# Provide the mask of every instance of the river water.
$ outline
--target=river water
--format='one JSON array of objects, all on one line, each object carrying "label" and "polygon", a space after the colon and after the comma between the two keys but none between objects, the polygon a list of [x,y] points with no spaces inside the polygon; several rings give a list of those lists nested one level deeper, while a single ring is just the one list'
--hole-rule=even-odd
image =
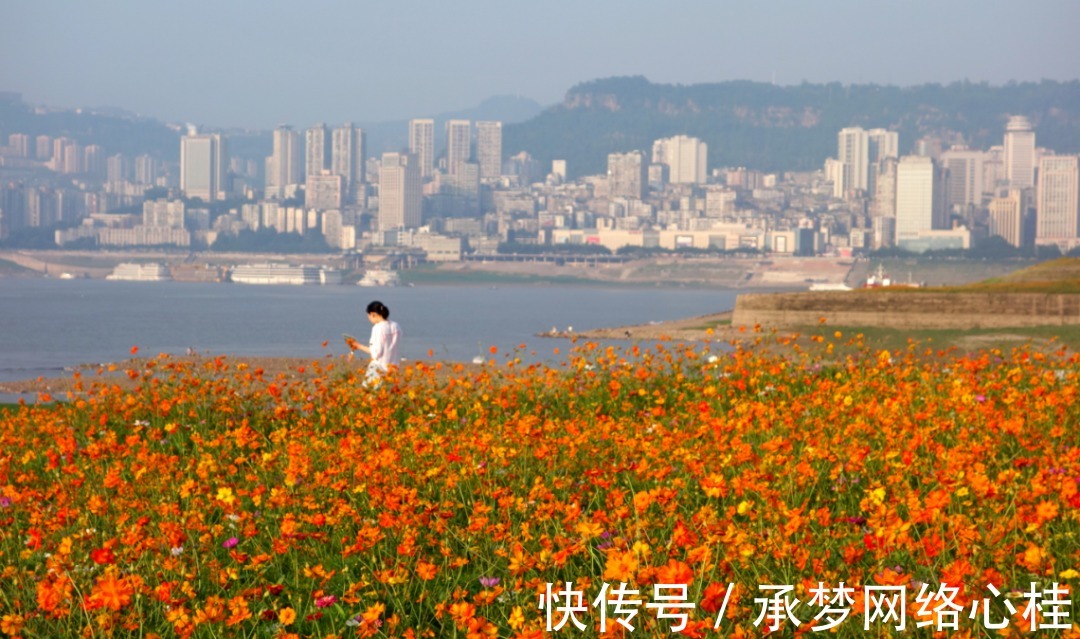
[{"label": "river water", "polygon": [[669,287],[615,288],[558,286],[484,286],[454,285],[378,288],[347,286],[260,286],[217,283],[135,282],[78,279],[0,278],[0,381],[62,375],[66,366],[124,360],[137,345],[141,355],[182,354],[191,349],[204,354],[313,357],[346,352],[341,335],[348,332],[366,343],[371,328],[363,309],[374,298],[386,304],[405,332],[400,354],[407,359],[469,360],[495,346],[504,351],[522,344],[542,358],[566,342],[535,337],[535,333],[571,327],[575,330],[648,323],[718,312],[734,308],[735,291]]}]

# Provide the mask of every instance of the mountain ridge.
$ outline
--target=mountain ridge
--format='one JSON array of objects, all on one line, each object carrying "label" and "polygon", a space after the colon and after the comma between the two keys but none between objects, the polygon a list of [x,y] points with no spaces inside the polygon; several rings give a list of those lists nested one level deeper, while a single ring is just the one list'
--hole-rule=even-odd
[{"label": "mountain ridge", "polygon": [[769,171],[820,169],[825,159],[836,154],[836,134],[844,127],[885,128],[900,132],[901,154],[907,154],[921,136],[938,135],[947,143],[964,142],[976,149],[1001,144],[1008,115],[1027,115],[1036,129],[1036,143],[1060,153],[1080,153],[1080,81],[1061,82],[1048,80],[994,86],[984,83],[925,84],[908,87],[877,85],[809,84],[783,86],[743,80],[690,85],[656,84],[639,75],[590,80],[569,88],[563,101],[528,121],[507,127],[504,133],[504,151],[509,155],[523,149],[545,164],[555,158],[567,160],[570,176],[605,173],[607,153],[650,149],[653,140],[679,134],[697,136],[709,144],[709,166],[740,166]]}]

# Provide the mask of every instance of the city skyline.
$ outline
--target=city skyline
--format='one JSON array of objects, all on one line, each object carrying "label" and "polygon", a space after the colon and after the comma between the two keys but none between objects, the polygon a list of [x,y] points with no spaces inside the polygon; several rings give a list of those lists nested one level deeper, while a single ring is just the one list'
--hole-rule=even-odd
[{"label": "city skyline", "polygon": [[[545,105],[556,104],[573,85],[605,76],[642,75],[657,83],[703,83],[742,79],[791,85],[807,82],[875,83],[905,86],[966,80],[992,83],[1076,79],[1080,47],[1067,28],[1080,18],[1080,5],[1064,0],[1050,0],[1023,12],[1007,1],[940,3],[923,1],[892,5],[845,2],[826,10],[789,0],[769,4],[715,5],[701,1],[681,4],[677,9],[634,1],[612,13],[611,1],[579,6],[559,1],[541,17],[527,7],[473,2],[485,19],[475,20],[475,12],[433,4],[408,13],[391,6],[316,4],[296,10],[243,3],[212,5],[197,2],[181,13],[166,7],[119,2],[107,6],[6,3],[0,8],[0,89],[24,93],[29,101],[71,108],[118,105],[153,118],[218,127],[272,128],[280,123],[402,120],[468,107],[494,95],[522,95]],[[419,44],[403,48],[393,61],[368,62],[373,53],[406,36]],[[675,38],[690,45],[671,49],[631,46],[638,40],[662,41]],[[305,91],[285,91],[289,77],[314,77],[335,80],[304,83]],[[990,46],[971,45],[1006,29],[1013,35]],[[321,48],[305,47],[303,33],[321,32]],[[245,69],[242,75],[210,72],[236,61]],[[192,33],[221,47],[189,48]],[[461,43],[453,55],[440,55],[450,42]],[[896,56],[866,55],[889,50],[904,52]],[[830,42],[828,55],[818,55],[822,42]],[[550,47],[553,29],[562,45]],[[267,40],[282,43],[266,52]]]}]

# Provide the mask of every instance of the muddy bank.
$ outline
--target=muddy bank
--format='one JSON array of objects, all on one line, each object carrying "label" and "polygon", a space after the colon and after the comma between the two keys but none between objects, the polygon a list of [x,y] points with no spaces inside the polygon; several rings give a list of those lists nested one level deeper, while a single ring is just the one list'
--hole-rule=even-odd
[{"label": "muddy bank", "polygon": [[732,310],[717,313],[661,322],[652,322],[646,324],[568,332],[568,331],[547,332],[536,334],[540,337],[559,338],[645,340],[663,340],[696,341],[709,340],[720,341],[732,338],[741,332],[732,326]]}]

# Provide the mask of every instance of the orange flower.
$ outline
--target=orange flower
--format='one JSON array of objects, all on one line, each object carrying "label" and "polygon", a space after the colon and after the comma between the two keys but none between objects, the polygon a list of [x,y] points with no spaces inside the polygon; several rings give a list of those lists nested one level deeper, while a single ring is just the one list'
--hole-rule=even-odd
[{"label": "orange flower", "polygon": [[377,602],[367,608],[362,614],[362,619],[369,624],[373,623],[378,620],[385,610],[385,605],[381,603]]},{"label": "orange flower", "polygon": [[278,611],[278,621],[284,626],[288,626],[295,622],[297,614],[293,608],[289,607],[285,607]]},{"label": "orange flower", "polygon": [[693,581],[694,575],[693,571],[687,563],[672,559],[666,565],[659,568],[657,572],[657,582],[663,584],[689,584]]},{"label": "orange flower", "polygon": [[126,578],[117,578],[114,570],[111,570],[98,579],[90,595],[90,600],[98,605],[103,606],[111,610],[120,610],[129,604],[134,591]]},{"label": "orange flower", "polygon": [[436,576],[437,568],[435,564],[422,561],[417,563],[416,574],[423,580],[428,581],[432,580]]},{"label": "orange flower", "polygon": [[639,566],[639,561],[633,552],[621,552],[613,550],[608,553],[603,579],[610,581],[627,582],[631,581]]}]

